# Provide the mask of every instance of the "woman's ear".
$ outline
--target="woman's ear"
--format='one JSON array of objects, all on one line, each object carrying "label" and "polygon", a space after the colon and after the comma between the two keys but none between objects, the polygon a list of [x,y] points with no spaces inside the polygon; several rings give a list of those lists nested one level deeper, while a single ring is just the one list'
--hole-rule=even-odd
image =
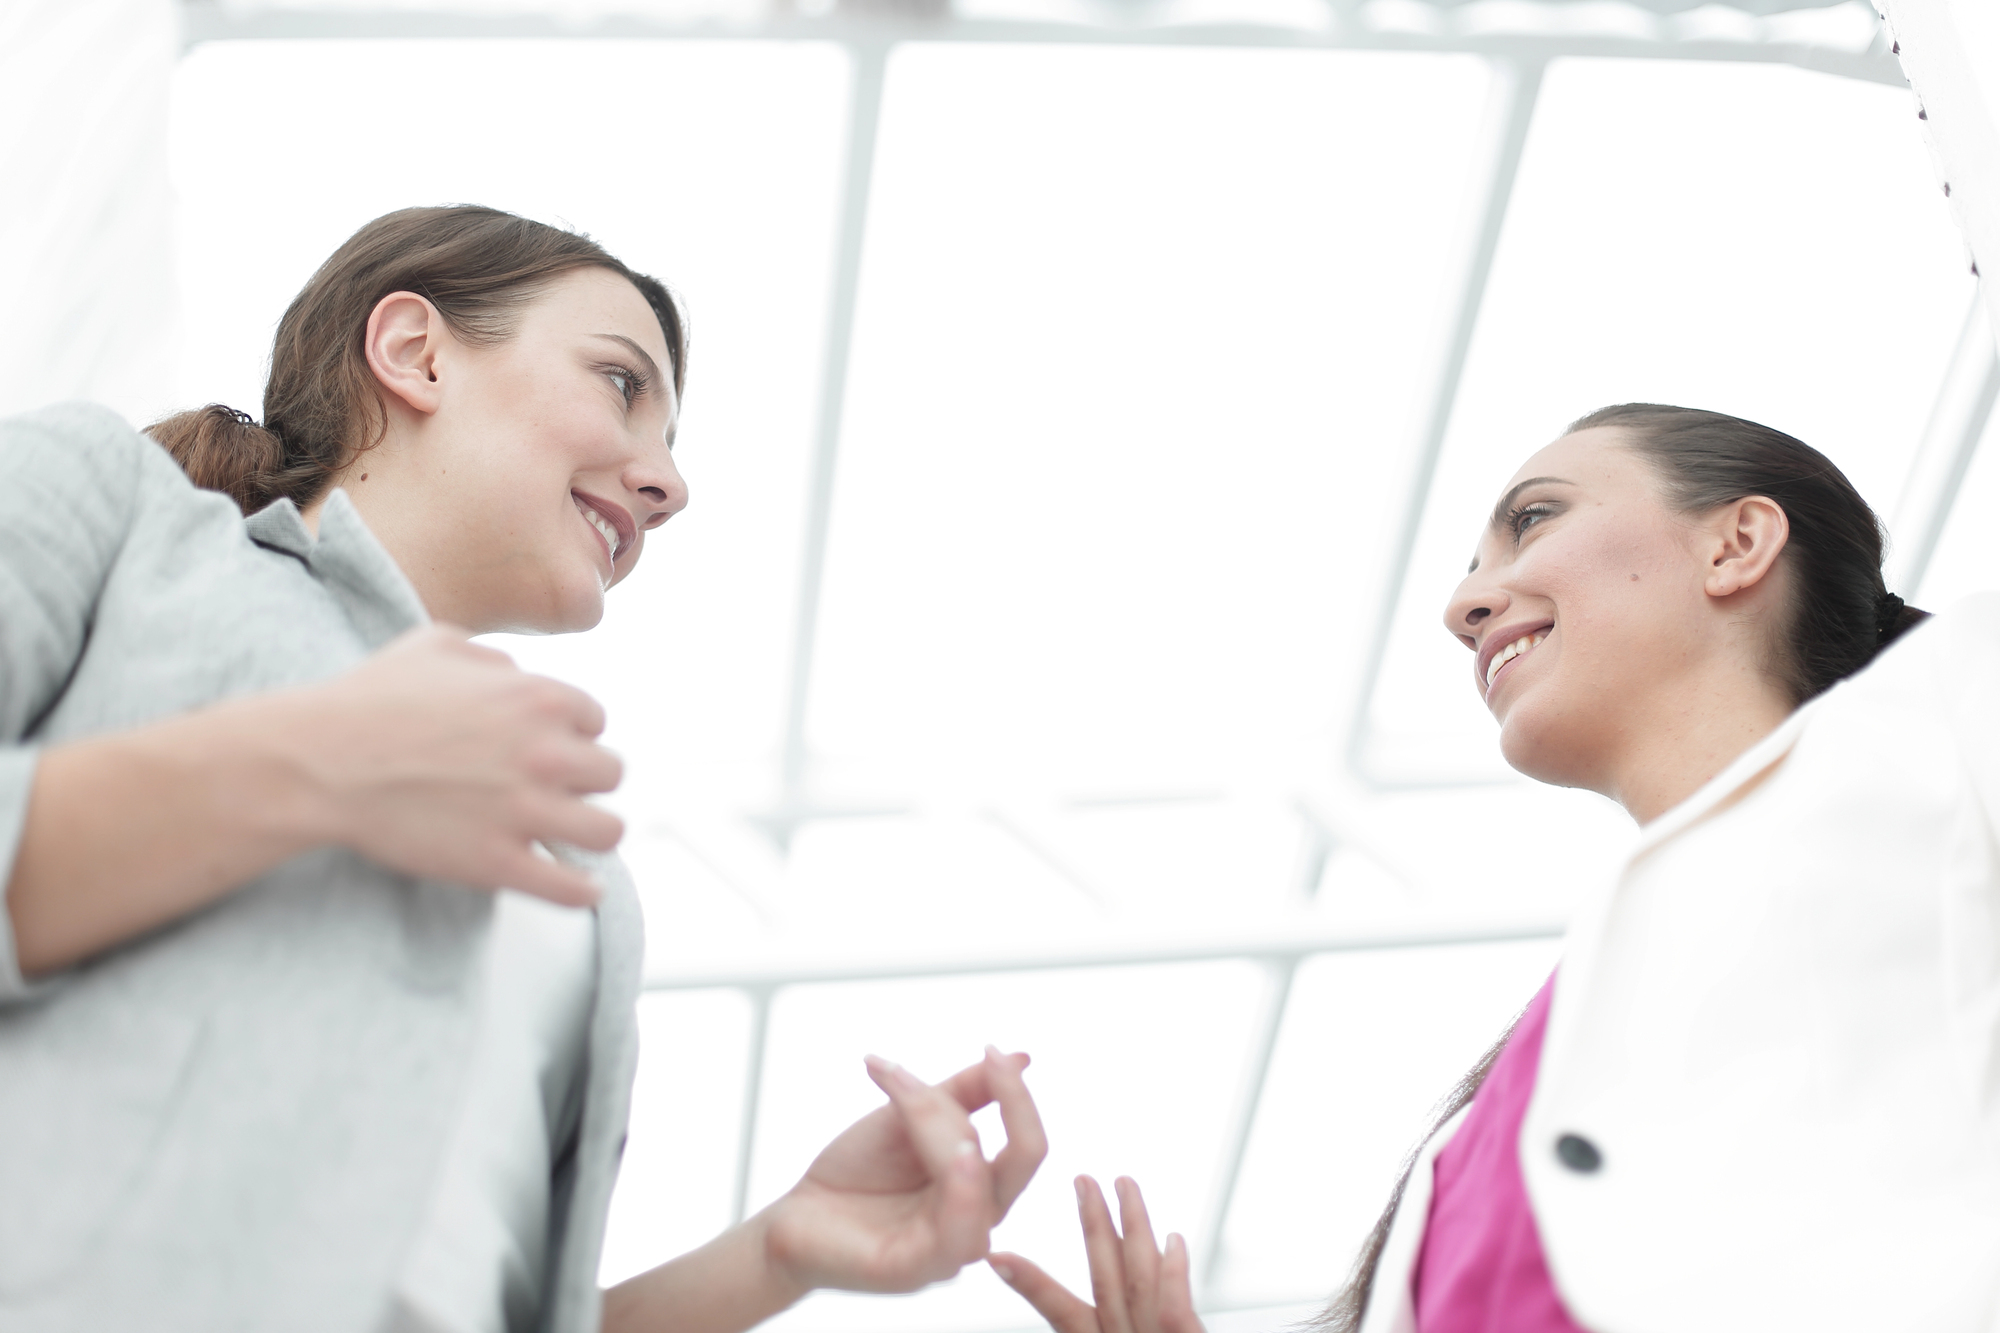
[{"label": "woman's ear", "polygon": [[1704,590],[1710,597],[1728,597],[1762,583],[1770,573],[1789,538],[1789,523],[1783,509],[1767,497],[1751,496],[1726,504],[1713,511],[1705,525],[1712,540],[1710,565],[1704,581]]},{"label": "woman's ear", "polygon": [[435,412],[441,403],[441,389],[435,369],[447,333],[441,317],[429,300],[409,292],[394,292],[382,298],[370,314],[363,347],[369,368],[384,390],[409,408],[424,416]]}]

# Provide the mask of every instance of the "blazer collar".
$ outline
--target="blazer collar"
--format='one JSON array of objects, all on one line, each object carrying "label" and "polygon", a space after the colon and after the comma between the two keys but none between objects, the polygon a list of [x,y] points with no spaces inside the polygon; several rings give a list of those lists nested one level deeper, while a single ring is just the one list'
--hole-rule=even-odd
[{"label": "blazer collar", "polygon": [[246,534],[257,544],[295,556],[336,597],[351,622],[371,650],[430,619],[414,587],[366,526],[343,489],[334,488],[320,514],[319,535],[315,537],[290,499],[284,497],[245,519]]}]

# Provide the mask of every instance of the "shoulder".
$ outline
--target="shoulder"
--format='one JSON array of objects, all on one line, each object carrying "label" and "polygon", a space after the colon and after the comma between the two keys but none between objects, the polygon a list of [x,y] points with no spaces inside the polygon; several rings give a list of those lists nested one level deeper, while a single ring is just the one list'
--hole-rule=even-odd
[{"label": "shoulder", "polygon": [[158,475],[162,464],[175,473],[181,472],[161,447],[108,408],[91,402],[63,403],[0,421],[0,472],[17,492],[24,489],[46,500],[78,499],[87,493],[100,512],[128,509],[142,486]]},{"label": "shoulder", "polygon": [[1823,731],[1836,722],[1872,731],[1887,749],[1925,753],[1940,763],[1950,754],[1984,751],[2000,743],[2000,592],[1985,592],[1950,605],[1907,631],[1867,666],[1806,707],[1817,713],[1815,730]]},{"label": "shoulder", "polygon": [[0,456],[9,468],[39,464],[51,469],[130,469],[137,464],[143,450],[159,448],[109,408],[89,402],[67,402],[0,420]]}]

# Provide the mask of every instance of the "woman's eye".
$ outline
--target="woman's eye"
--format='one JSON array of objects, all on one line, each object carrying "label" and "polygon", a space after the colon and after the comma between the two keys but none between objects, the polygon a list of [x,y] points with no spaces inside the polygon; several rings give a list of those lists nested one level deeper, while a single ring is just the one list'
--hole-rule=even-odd
[{"label": "woman's eye", "polygon": [[1533,524],[1552,516],[1552,511],[1549,506],[1542,504],[1534,504],[1513,509],[1509,515],[1509,524],[1517,541]]},{"label": "woman's eye", "polygon": [[633,396],[630,376],[621,371],[611,371],[607,375],[629,406]]}]

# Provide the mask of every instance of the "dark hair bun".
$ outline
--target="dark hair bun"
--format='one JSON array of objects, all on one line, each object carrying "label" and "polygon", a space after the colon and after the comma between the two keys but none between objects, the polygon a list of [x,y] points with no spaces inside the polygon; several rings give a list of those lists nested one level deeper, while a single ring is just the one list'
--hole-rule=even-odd
[{"label": "dark hair bun", "polygon": [[1930,613],[1909,605],[1897,594],[1885,593],[1881,602],[1876,625],[1879,645],[1884,648],[1926,618]]}]

